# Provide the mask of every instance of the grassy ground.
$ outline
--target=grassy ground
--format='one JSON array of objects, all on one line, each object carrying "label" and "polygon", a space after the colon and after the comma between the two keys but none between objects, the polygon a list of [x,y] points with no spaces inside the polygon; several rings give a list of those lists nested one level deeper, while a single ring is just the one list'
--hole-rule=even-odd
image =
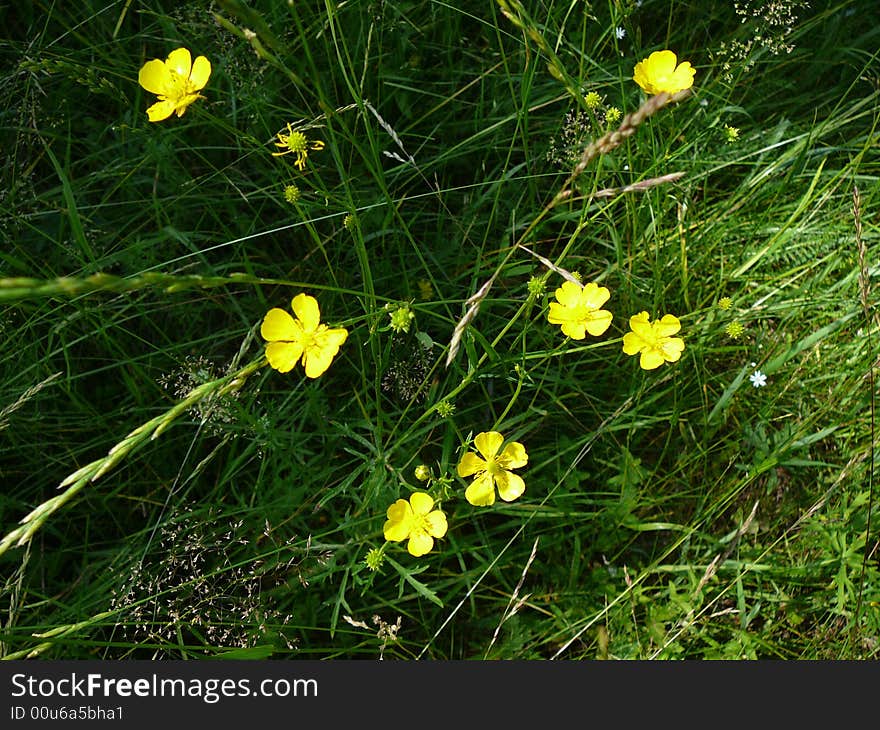
[{"label": "grassy ground", "polygon": [[[119,2],[23,4],[3,20],[0,299],[0,477],[1,655],[7,658],[191,658],[219,656],[291,658],[878,658],[880,581],[873,445],[879,185],[880,20],[874,0],[791,2],[514,2]],[[302,292],[318,299],[322,320],[349,333],[325,374],[280,373],[267,365],[261,320]],[[514,501],[472,507],[456,468],[477,434],[495,430],[526,448],[525,493]],[[150,123],[145,111],[157,98],[137,85],[139,68],[181,46],[211,60],[211,79],[183,116]],[[650,100],[632,80],[635,63],[666,47],[698,69],[692,89],[592,155],[587,149]],[[571,275],[609,288],[612,324],[604,334],[574,341],[547,320],[555,290]],[[421,558],[382,536],[388,506],[418,490],[430,492],[448,518],[448,532]],[[677,315],[685,348],[680,359],[647,371],[621,348],[631,314]],[[274,144],[289,123],[325,147],[311,150],[302,170]]]}]

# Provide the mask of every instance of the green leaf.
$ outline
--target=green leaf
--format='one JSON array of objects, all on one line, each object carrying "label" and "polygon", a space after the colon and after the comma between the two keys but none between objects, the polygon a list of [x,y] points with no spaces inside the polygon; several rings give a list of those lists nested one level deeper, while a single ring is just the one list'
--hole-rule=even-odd
[{"label": "green leaf", "polygon": [[392,565],[401,577],[402,580],[407,582],[418,594],[442,608],[444,604],[434,592],[430,590],[427,586],[414,578],[412,574],[423,572],[427,566],[423,566],[415,571],[408,570],[388,556],[385,557],[388,563]]}]

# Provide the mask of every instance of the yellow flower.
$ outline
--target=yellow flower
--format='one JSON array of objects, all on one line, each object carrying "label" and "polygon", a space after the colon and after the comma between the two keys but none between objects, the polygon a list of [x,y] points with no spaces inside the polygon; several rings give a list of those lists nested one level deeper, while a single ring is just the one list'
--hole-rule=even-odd
[{"label": "yellow flower", "polygon": [[625,354],[630,355],[640,353],[640,367],[646,370],[652,370],[662,365],[665,361],[672,362],[678,361],[684,348],[683,339],[671,336],[680,331],[680,321],[674,316],[669,314],[665,315],[659,320],[652,323],[647,312],[644,311],[630,318],[630,327],[632,331],[623,336],[623,350]]},{"label": "yellow flower", "polygon": [[475,506],[488,506],[494,504],[496,484],[500,498],[509,503],[522,495],[525,489],[525,483],[521,477],[509,470],[525,466],[529,460],[524,446],[518,442],[509,442],[502,452],[498,453],[504,440],[503,435],[495,431],[478,433],[473,442],[483,459],[472,452],[466,453],[457,467],[457,472],[460,477],[476,476],[464,495],[468,502]]},{"label": "yellow flower", "polygon": [[166,119],[173,113],[182,116],[189,105],[199,98],[204,98],[198,93],[206,84],[211,74],[211,65],[205,56],[199,56],[192,62],[190,51],[185,48],[178,48],[170,53],[165,61],[154,59],[146,63],[139,71],[139,83],[143,88],[159,96],[159,101],[147,109],[149,121],[156,122]]},{"label": "yellow flower", "polygon": [[685,61],[677,65],[677,55],[668,49],[651,53],[649,57],[636,64],[633,79],[647,94],[653,95],[663,92],[674,94],[692,86],[695,72],[689,61]]},{"label": "yellow flower", "polygon": [[445,514],[439,510],[433,510],[434,502],[430,495],[424,492],[414,492],[407,501],[400,498],[386,510],[387,520],[384,525],[383,532],[386,540],[398,542],[408,539],[407,550],[412,556],[419,557],[430,552],[434,544],[434,538],[441,538],[446,534],[448,526]]},{"label": "yellow flower", "polygon": [[266,315],[261,326],[261,336],[268,341],[266,353],[270,366],[282,373],[289,372],[301,358],[307,377],[316,378],[325,372],[342,344],[346,341],[348,333],[345,328],[329,329],[326,324],[321,324],[319,307],[315,298],[302,293],[293,298],[291,306],[297,318],[293,318],[287,311],[274,307]]},{"label": "yellow flower", "polygon": [[610,297],[609,290],[592,282],[582,287],[570,281],[566,281],[555,292],[556,302],[551,302],[548,317],[549,324],[560,324],[562,332],[573,339],[580,340],[584,339],[587,332],[594,336],[602,335],[608,328],[612,320],[612,313],[600,308]]},{"label": "yellow flower", "polygon": [[309,141],[303,133],[298,131],[293,131],[290,123],[287,124],[287,133],[281,132],[277,133],[278,141],[274,144],[284,150],[272,153],[273,156],[281,156],[292,153],[296,156],[295,165],[299,170],[304,170],[309,150],[321,151],[325,145],[323,141],[317,140]]}]

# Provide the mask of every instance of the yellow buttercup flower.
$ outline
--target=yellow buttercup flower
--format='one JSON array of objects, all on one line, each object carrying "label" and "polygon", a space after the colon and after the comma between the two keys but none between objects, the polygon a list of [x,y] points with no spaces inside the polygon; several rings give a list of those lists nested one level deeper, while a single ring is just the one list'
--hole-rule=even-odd
[{"label": "yellow buttercup flower", "polygon": [[460,477],[476,476],[474,480],[465,492],[466,501],[475,506],[489,506],[495,502],[495,486],[502,500],[509,502],[521,496],[525,489],[524,479],[510,470],[525,466],[529,460],[524,446],[518,442],[511,442],[498,454],[504,439],[501,433],[494,431],[479,433],[474,440],[474,444],[481,457],[472,452],[466,453],[457,467],[457,472]]},{"label": "yellow buttercup flower", "polygon": [[585,339],[587,331],[592,336],[599,336],[607,330],[612,320],[612,313],[600,308],[609,299],[610,293],[608,289],[591,282],[583,287],[567,280],[555,292],[556,302],[550,302],[548,318],[549,323],[562,325],[561,329],[564,334],[576,340]]},{"label": "yellow buttercup flower", "polygon": [[431,496],[424,492],[413,492],[408,501],[400,498],[386,510],[387,520],[384,525],[383,532],[386,540],[396,542],[408,540],[407,551],[417,558],[430,552],[434,544],[434,538],[441,538],[447,533],[448,525],[445,514],[439,510],[433,510],[434,502]]},{"label": "yellow buttercup flower", "polygon": [[684,342],[681,338],[671,337],[680,330],[680,322],[675,316],[668,314],[664,315],[661,319],[652,323],[647,312],[644,311],[630,318],[630,327],[632,331],[623,336],[623,352],[628,355],[640,354],[640,367],[646,370],[651,370],[657,368],[665,362],[675,362],[679,359],[684,348]]},{"label": "yellow buttercup flower", "polygon": [[198,56],[193,63],[189,49],[179,48],[170,53],[165,61],[154,59],[146,63],[139,71],[139,84],[148,91],[158,95],[159,101],[147,109],[149,121],[156,122],[166,119],[174,112],[179,117],[183,115],[187,107],[199,98],[205,98],[197,92],[204,88],[211,74],[211,65],[205,56]]},{"label": "yellow buttercup flower", "polygon": [[696,71],[687,60],[677,65],[677,55],[668,49],[651,53],[649,57],[636,64],[634,71],[633,79],[648,95],[654,95],[663,92],[674,94],[692,86]]},{"label": "yellow buttercup flower", "polygon": [[289,122],[286,126],[287,133],[281,132],[277,133],[278,141],[274,143],[284,151],[272,152],[272,156],[281,156],[292,153],[296,156],[295,165],[300,171],[305,168],[309,150],[319,151],[323,149],[325,145],[323,141],[317,140],[309,141],[307,137],[302,132],[293,130]]},{"label": "yellow buttercup flower", "polygon": [[316,378],[325,372],[341,346],[346,341],[348,333],[345,328],[329,329],[327,325],[320,323],[320,311],[316,299],[302,292],[294,297],[291,305],[296,319],[286,311],[279,308],[273,308],[266,315],[261,326],[261,335],[267,342],[266,353],[270,366],[282,373],[289,372],[301,359],[307,377]]}]

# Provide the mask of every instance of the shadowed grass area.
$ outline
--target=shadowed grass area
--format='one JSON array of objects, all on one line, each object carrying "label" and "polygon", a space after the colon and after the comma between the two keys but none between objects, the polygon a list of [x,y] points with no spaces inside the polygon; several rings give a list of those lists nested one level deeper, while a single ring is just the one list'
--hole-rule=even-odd
[{"label": "shadowed grass area", "polygon": [[[335,4],[146,1],[17,8],[4,21],[0,86],[0,234],[0,563],[4,577],[0,655],[6,658],[424,658],[845,659],[877,657],[880,595],[873,443],[880,68],[875,7],[868,1],[721,5],[689,2],[531,3],[354,2]],[[266,363],[263,317],[302,292],[318,300],[321,322],[349,333],[324,374],[308,378],[301,363],[281,374]],[[526,483],[522,497],[481,507],[468,503],[458,465],[479,434],[492,431],[524,446],[528,462],[510,469]],[[145,111],[157,98],[137,84],[140,67],[183,46],[211,61],[211,78],[182,116],[151,123]],[[416,491],[429,492],[449,527],[419,558],[383,535],[390,505]],[[571,340],[547,316],[565,280],[607,287],[611,325],[600,334]],[[648,371],[623,350],[632,315],[679,319],[682,356]],[[648,97],[632,79],[635,63],[668,48],[697,69],[690,91]],[[278,134],[302,133],[308,159],[279,155]]]}]

